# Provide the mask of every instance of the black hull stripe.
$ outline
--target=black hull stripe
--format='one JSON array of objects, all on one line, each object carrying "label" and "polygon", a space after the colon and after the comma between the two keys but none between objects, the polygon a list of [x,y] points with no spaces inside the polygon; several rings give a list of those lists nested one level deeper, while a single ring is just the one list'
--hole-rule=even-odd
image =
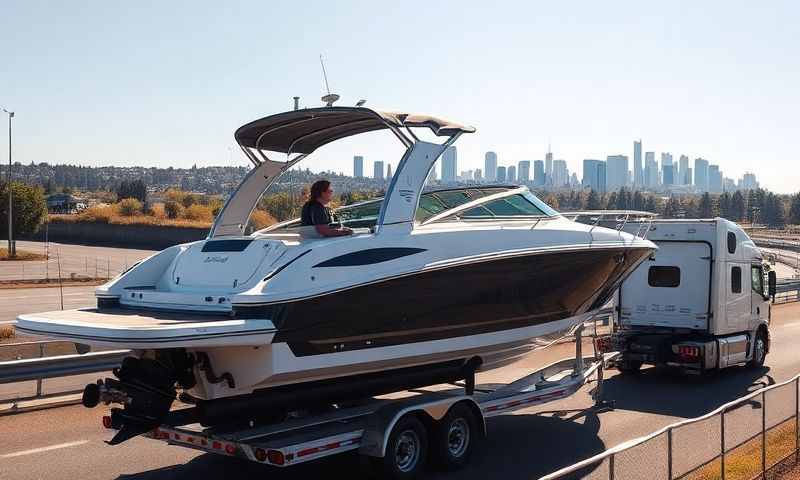
[{"label": "black hull stripe", "polygon": [[[316,298],[389,281],[433,272],[450,268],[501,260],[512,258],[556,254],[583,252],[597,252],[612,249],[619,250],[623,253],[642,249],[653,250],[648,247],[633,247],[625,245],[614,245],[592,246],[587,246],[570,249],[517,251],[506,254],[491,254],[472,259],[427,267],[416,271],[403,273],[388,277],[381,278],[328,291],[295,298],[278,300],[267,302],[253,302],[231,303],[232,307],[251,307],[275,305],[304,301]],[[267,279],[275,276],[279,272],[274,272]]]}]

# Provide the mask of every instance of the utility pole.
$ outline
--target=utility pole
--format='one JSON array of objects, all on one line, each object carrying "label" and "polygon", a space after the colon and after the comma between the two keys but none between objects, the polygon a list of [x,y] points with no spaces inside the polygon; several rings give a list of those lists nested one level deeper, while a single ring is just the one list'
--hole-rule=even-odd
[{"label": "utility pole", "polygon": [[15,112],[2,108],[3,112],[8,113],[8,146],[9,168],[7,175],[8,201],[8,256],[11,258],[15,257],[15,245],[13,239],[13,207],[12,202],[13,200],[12,185],[12,120]]}]

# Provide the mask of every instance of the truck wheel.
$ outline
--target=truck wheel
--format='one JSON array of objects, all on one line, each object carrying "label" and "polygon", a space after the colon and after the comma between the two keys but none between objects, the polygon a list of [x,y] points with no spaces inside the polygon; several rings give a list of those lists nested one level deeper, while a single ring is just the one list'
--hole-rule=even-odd
[{"label": "truck wheel", "polygon": [[754,347],[753,356],[748,365],[754,368],[759,368],[764,365],[767,351],[767,339],[765,334],[763,330],[759,330],[756,336]]},{"label": "truck wheel", "polygon": [[428,441],[426,427],[413,415],[406,415],[397,422],[389,436],[384,457],[373,459],[373,466],[377,472],[380,472],[379,478],[402,480],[417,478],[423,471],[427,455]]},{"label": "truck wheel", "polygon": [[638,361],[627,360],[623,360],[616,363],[616,368],[623,374],[630,374],[638,372],[641,368],[644,362]]},{"label": "truck wheel", "polygon": [[454,405],[437,425],[432,442],[431,452],[437,467],[443,470],[451,471],[460,469],[468,463],[480,434],[476,417],[472,410],[468,406],[461,404]]}]

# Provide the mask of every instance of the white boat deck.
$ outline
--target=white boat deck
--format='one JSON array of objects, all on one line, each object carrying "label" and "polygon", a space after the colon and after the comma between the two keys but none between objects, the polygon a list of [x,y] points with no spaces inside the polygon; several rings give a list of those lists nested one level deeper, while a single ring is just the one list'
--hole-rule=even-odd
[{"label": "white boat deck", "polygon": [[274,325],[269,320],[235,319],[225,315],[214,315],[164,311],[145,311],[121,308],[111,308],[100,311],[96,308],[79,309],[28,314],[18,316],[17,328],[23,332],[58,337],[84,343],[100,345],[123,345],[127,348],[162,348],[259,345],[270,343],[275,331]]}]

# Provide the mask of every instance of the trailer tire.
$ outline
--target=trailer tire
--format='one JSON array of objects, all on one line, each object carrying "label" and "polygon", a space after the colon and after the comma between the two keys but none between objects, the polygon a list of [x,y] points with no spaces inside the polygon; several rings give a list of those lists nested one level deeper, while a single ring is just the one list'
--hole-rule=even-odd
[{"label": "trailer tire", "polygon": [[468,463],[480,436],[478,421],[472,409],[463,404],[456,404],[448,412],[436,425],[432,441],[431,449],[432,459],[439,470],[454,471],[462,468]]},{"label": "trailer tire", "polygon": [[616,363],[616,367],[619,372],[623,374],[632,374],[636,373],[642,368],[643,362],[639,361],[625,360],[621,360]]},{"label": "trailer tire", "polygon": [[753,348],[753,356],[748,365],[753,368],[759,368],[764,365],[767,352],[767,337],[763,329],[759,329],[756,335],[755,342]]},{"label": "trailer tire", "polygon": [[405,414],[395,425],[390,433],[383,458],[372,458],[373,470],[377,473],[379,478],[385,478],[397,480],[405,480],[417,478],[423,472],[428,451],[428,433],[422,422],[414,414]]}]

